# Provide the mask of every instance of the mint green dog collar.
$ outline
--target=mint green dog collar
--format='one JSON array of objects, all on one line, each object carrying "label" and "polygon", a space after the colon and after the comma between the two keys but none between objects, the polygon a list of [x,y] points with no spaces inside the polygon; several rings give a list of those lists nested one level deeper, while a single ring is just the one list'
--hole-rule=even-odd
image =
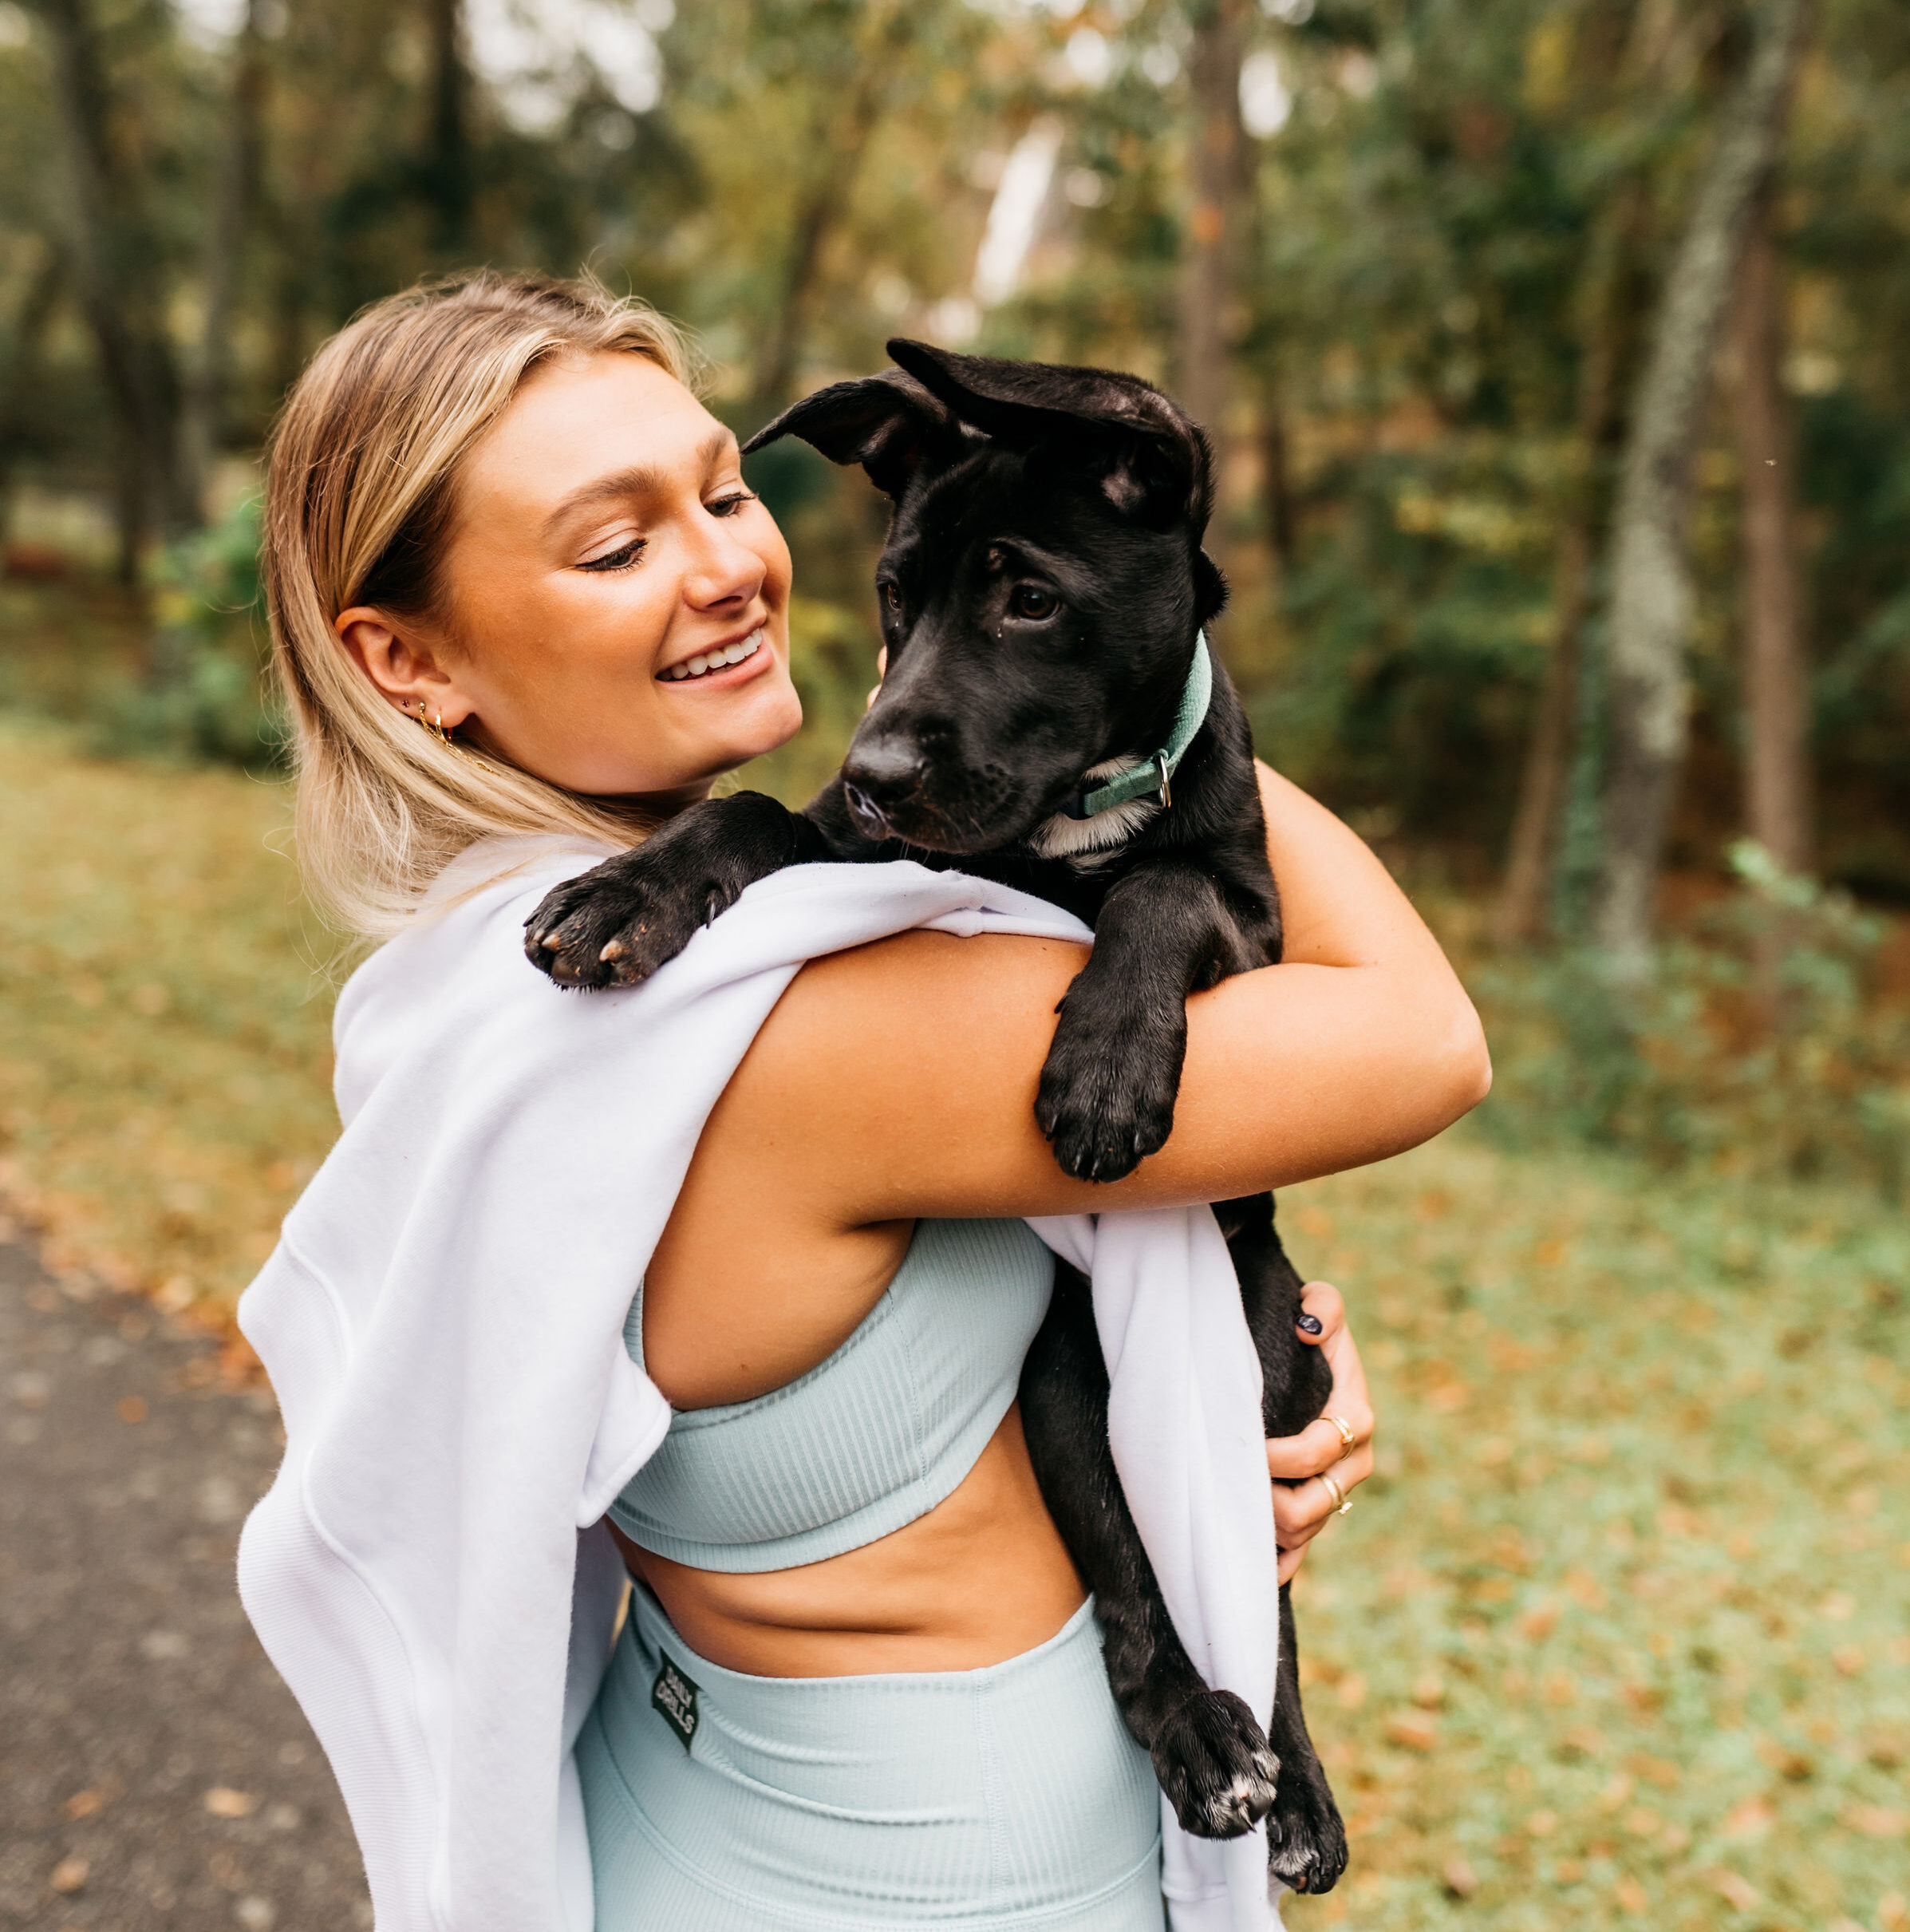
[{"label": "mint green dog collar", "polygon": [[1206,717],[1212,696],[1213,674],[1210,649],[1203,631],[1198,634],[1190,669],[1182,691],[1173,729],[1166,744],[1149,758],[1117,774],[1090,791],[1076,793],[1062,806],[1064,815],[1072,819],[1087,820],[1119,805],[1158,792],[1163,806],[1171,806],[1171,779]]}]

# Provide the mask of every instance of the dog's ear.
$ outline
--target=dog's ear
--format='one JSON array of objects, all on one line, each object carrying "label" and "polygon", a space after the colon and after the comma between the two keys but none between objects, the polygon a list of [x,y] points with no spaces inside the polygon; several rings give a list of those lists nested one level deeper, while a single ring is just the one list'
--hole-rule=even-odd
[{"label": "dog's ear", "polygon": [[1231,594],[1223,572],[1203,549],[1196,551],[1194,570],[1197,624],[1204,628],[1225,608]]},{"label": "dog's ear", "polygon": [[867,378],[836,383],[816,392],[791,406],[751,438],[742,450],[747,456],[786,436],[796,436],[837,464],[860,464],[878,488],[898,500],[924,461],[932,456],[953,453],[962,443],[961,429],[948,408],[912,377],[898,369]]},{"label": "dog's ear", "polygon": [[891,358],[961,421],[1012,447],[1044,446],[1092,464],[1110,502],[1122,512],[1161,527],[1185,520],[1198,543],[1212,512],[1212,450],[1202,430],[1170,399],[1137,377],[1115,371],[973,357],[902,338],[886,345]]}]

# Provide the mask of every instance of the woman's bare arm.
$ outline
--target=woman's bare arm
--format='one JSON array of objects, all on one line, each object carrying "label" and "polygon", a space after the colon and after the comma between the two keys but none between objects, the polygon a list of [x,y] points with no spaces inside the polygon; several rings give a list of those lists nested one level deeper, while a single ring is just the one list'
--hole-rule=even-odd
[{"label": "woman's bare arm", "polygon": [[1287,937],[1283,964],[1234,978],[1190,1001],[1188,1049],[1172,1138],[1126,1180],[1107,1186],[1072,1181],[1062,1174],[1033,1121],[1036,1080],[1055,1028],[1055,1009],[1085,956],[1079,948],[1041,940],[913,934],[813,963],[800,974],[765,1025],[712,1117],[707,1138],[756,1148],[755,1170],[776,1192],[788,1186],[827,1222],[846,1229],[927,1215],[961,1217],[1097,1211],[1221,1199],[1377,1160],[1434,1136],[1484,1097],[1490,1071],[1478,1017],[1434,939],[1371,851],[1332,815],[1262,766],[1270,854],[1281,892]]}]

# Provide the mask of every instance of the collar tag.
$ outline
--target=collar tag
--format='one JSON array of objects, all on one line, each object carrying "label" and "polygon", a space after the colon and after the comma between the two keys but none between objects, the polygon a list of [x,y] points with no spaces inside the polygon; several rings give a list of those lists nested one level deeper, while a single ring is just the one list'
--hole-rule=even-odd
[{"label": "collar tag", "polygon": [[699,1725],[698,1688],[665,1654],[653,1686],[650,1702],[679,1738],[688,1752]]}]

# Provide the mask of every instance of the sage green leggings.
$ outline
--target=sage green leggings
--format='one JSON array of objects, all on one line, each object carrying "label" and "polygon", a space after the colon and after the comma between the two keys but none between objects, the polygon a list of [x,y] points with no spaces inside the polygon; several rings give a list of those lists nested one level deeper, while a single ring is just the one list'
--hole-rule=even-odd
[{"label": "sage green leggings", "polygon": [[607,1677],[577,1748],[596,1881],[596,1932],[858,1932],[926,1924],[1048,1932],[1162,1932],[1158,1790],[1147,1756],[1127,1733],[1109,1691],[1091,1602],[1045,1644],[1001,1664],[973,1671],[810,1679],[768,1679],[727,1671],[691,1652],[641,1584]]}]

